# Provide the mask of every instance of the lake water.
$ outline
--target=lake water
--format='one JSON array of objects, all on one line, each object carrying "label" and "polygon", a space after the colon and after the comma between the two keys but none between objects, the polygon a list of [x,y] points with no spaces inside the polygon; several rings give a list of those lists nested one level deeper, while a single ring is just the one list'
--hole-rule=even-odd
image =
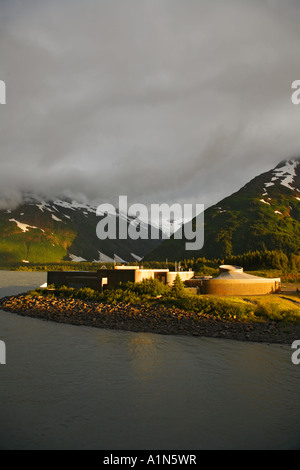
[{"label": "lake water", "polygon": [[[144,450],[261,449],[300,449],[300,367],[291,363],[291,348],[287,345],[278,345],[247,343],[229,340],[123,332],[52,323],[0,311],[0,339],[6,343],[6,364],[0,365],[0,449],[53,449]],[[46,273],[14,272],[0,271],[0,297],[22,292],[46,282]]]}]

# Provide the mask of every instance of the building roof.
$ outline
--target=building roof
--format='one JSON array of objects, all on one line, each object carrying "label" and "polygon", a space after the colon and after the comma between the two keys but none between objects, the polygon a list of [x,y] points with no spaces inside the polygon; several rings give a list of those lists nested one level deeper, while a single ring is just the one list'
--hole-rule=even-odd
[{"label": "building roof", "polygon": [[275,279],[273,279],[251,275],[244,272],[243,273],[243,268],[239,266],[227,265],[223,265],[219,266],[220,274],[216,277],[210,280],[210,282],[216,280],[220,281],[221,280],[227,281],[225,280],[231,281],[235,280],[244,281],[268,282]]}]

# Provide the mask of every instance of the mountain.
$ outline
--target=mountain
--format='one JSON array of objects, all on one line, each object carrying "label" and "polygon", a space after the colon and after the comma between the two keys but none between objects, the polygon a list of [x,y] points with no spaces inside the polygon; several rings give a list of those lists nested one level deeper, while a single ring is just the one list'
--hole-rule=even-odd
[{"label": "mountain", "polygon": [[[65,260],[110,262],[114,261],[166,260],[177,260],[194,257],[221,258],[258,250],[281,250],[286,253],[300,253],[300,158],[281,161],[274,169],[255,177],[240,190],[205,210],[204,218],[205,222],[204,245],[200,251],[185,251],[186,240],[169,239],[161,241],[161,229],[157,240],[147,236],[135,240],[128,238],[124,240],[116,239],[101,240],[97,237],[96,228],[101,218],[96,213],[97,207],[90,204],[85,204],[69,199],[43,200],[36,195],[26,194],[21,205],[14,209],[0,210],[0,263],[20,262],[47,263]],[[122,219],[127,225],[140,223],[141,231],[149,234],[151,227],[145,222],[117,213],[114,219],[117,225]],[[178,228],[182,222],[175,220],[173,225]]]},{"label": "mountain", "polygon": [[205,210],[204,217],[204,247],[198,251],[185,251],[185,239],[177,240],[172,237],[164,242],[147,255],[148,260],[177,260],[198,257],[205,257],[209,259],[224,258],[228,256],[241,254],[258,250],[281,250],[287,254],[292,253],[300,254],[300,158],[294,158],[289,160],[285,160],[278,164],[275,168],[256,177],[244,186],[240,190]]},{"label": "mountain", "polygon": [[[37,196],[28,194],[23,197],[24,202],[14,210],[10,209],[0,211],[0,263],[21,262],[45,263],[50,262],[58,262],[63,260],[80,261],[118,262],[127,261],[139,261],[150,251],[154,249],[162,240],[141,239],[133,240],[129,238],[124,240],[113,240],[109,239],[101,240],[97,237],[96,230],[97,225],[101,219],[96,213],[97,206],[80,203],[74,200],[68,199],[43,200]],[[132,218],[126,217],[118,213],[114,219],[117,224],[122,217],[126,224],[133,223]],[[147,231],[151,228],[145,224],[141,224],[141,231]]]}]

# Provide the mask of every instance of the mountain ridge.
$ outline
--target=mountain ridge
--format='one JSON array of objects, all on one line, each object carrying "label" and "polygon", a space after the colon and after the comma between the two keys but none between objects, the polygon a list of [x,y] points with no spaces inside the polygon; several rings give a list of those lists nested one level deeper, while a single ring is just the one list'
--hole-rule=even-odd
[{"label": "mountain ridge", "polygon": [[186,251],[184,247],[186,239],[176,240],[172,237],[165,241],[152,252],[147,255],[146,259],[152,260],[163,260],[167,258],[171,260],[185,259],[196,257],[205,257],[209,259],[227,257],[257,250],[281,250],[287,254],[300,252],[300,157],[295,157],[290,159],[283,160],[272,169],[253,178],[237,191],[205,210],[204,217],[204,245],[202,249],[197,251]]},{"label": "mountain ridge", "polygon": [[[46,200],[39,196],[27,193],[22,204],[13,209],[5,209],[0,211],[0,228],[1,232],[0,245],[0,261],[5,263],[16,262],[59,262],[65,260],[78,261],[115,262],[140,261],[146,253],[155,247],[161,241],[152,239],[124,240],[101,240],[97,237],[96,228],[100,218],[96,213],[97,206],[79,202],[70,198]],[[118,226],[118,219],[125,216],[117,213],[115,221]],[[147,225],[143,223],[142,230],[151,230]],[[126,223],[130,223],[131,219],[125,217]]]},{"label": "mountain ridge", "polygon": [[[168,240],[146,238],[119,240],[101,240],[97,237],[96,228],[100,218],[96,214],[97,206],[87,202],[79,202],[71,198],[53,198],[48,200],[32,193],[24,193],[24,202],[14,209],[0,209],[0,263],[20,262],[45,263],[62,261],[129,262],[145,260],[165,261],[166,257],[171,261],[196,257],[205,257],[209,259],[222,258],[258,250],[280,250],[286,253],[300,253],[300,157],[281,161],[272,169],[253,178],[238,190],[205,210],[204,221],[204,247],[199,251],[185,251],[186,239],[178,240],[173,236]],[[125,218],[127,224],[134,223],[131,216],[125,216],[117,212],[116,219]],[[141,222],[141,229],[149,234],[150,226]]]}]

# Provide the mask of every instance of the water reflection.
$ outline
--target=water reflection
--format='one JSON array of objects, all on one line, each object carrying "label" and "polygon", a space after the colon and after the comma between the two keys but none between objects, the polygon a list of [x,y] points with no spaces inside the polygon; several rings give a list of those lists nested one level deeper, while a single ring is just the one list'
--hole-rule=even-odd
[{"label": "water reflection", "polygon": [[[247,343],[228,340],[122,332],[59,324],[22,317],[0,311],[0,339],[5,340],[7,347],[7,365],[0,367],[0,448],[139,449],[265,449],[299,449],[300,437],[299,421],[300,415],[299,391],[300,368],[291,363],[291,349],[287,346]],[[0,288],[7,289],[11,286],[20,286],[20,278],[14,273],[6,274],[0,273]],[[44,280],[26,273],[23,287],[38,285]]]},{"label": "water reflection", "polygon": [[161,352],[157,344],[155,335],[139,334],[131,336],[129,344],[129,352],[132,370],[136,380],[144,382],[152,381],[154,378],[159,379],[161,372],[161,365],[162,359]]}]

